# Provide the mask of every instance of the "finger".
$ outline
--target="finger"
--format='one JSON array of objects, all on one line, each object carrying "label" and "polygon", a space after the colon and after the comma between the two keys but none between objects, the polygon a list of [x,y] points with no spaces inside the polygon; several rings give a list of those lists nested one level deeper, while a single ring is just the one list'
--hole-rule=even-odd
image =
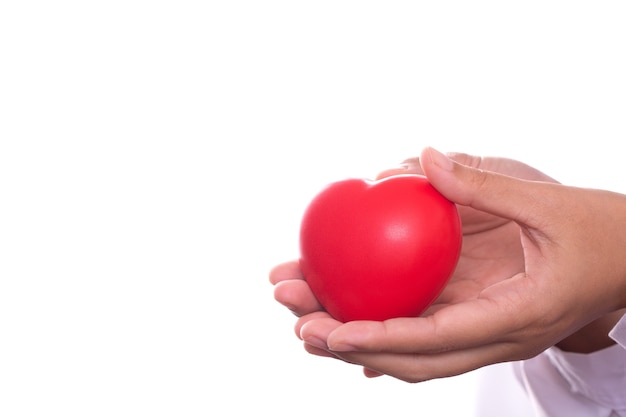
[{"label": "finger", "polygon": [[[395,175],[412,174],[424,175],[424,172],[421,166],[419,157],[413,157],[407,159],[400,163],[398,167],[393,168],[382,171],[377,175],[376,179],[380,179]],[[461,164],[477,168],[480,168],[483,161],[482,157],[470,155],[465,153],[453,152],[445,154],[450,158],[460,163]]]},{"label": "finger", "polygon": [[328,315],[316,314],[315,316],[311,315],[307,319],[299,321],[298,328],[299,326],[299,337],[306,343],[321,349],[328,350],[327,338],[330,333],[342,324]]},{"label": "finger", "polygon": [[419,163],[419,158],[411,158],[404,161],[397,167],[385,170],[379,173],[376,177],[376,179],[381,179],[386,178],[392,176],[399,175],[412,174],[423,175],[423,171]]},{"label": "finger", "polygon": [[[335,321],[329,314],[323,311],[318,311],[303,316],[299,318],[295,325],[294,330],[298,338],[304,340],[302,336],[302,328],[308,323],[312,321],[320,321],[324,325],[323,323],[328,320]],[[325,343],[323,344],[318,344],[319,347],[326,349],[327,347]],[[320,333],[319,338],[326,338],[325,333]]]},{"label": "finger", "polygon": [[364,375],[369,378],[375,378],[384,375],[384,373],[373,370],[366,367],[364,367],[363,370]]},{"label": "finger", "polygon": [[291,280],[281,281],[276,284],[274,288],[274,299],[286,307],[299,317],[323,309],[315,297],[306,281],[298,279],[293,279]]},{"label": "finger", "polygon": [[322,357],[326,357],[338,360],[341,360],[337,356],[325,349],[322,349],[314,346],[307,343],[304,343],[303,345],[306,352],[313,355]]},{"label": "finger", "polygon": [[[304,341],[304,347],[307,352],[314,355],[339,359],[336,355],[328,350],[326,343],[324,339],[326,334],[330,332],[340,324],[329,315],[323,312],[316,312],[302,317],[297,323],[295,327],[296,333],[300,339]],[[310,330],[312,327],[317,329],[312,337]]]},{"label": "finger", "polygon": [[457,204],[467,206],[528,225],[537,226],[532,217],[535,212],[544,214],[554,212],[559,209],[546,196],[555,194],[559,191],[554,184],[543,182],[528,181],[460,164],[431,148],[425,148],[420,159],[421,164],[430,183],[446,197]]},{"label": "finger", "polygon": [[518,178],[538,181],[553,182],[557,181],[544,173],[522,162],[507,158],[497,157],[486,157],[471,155],[466,153],[454,152],[447,152],[446,156],[459,164],[482,170],[506,174],[506,175]]},{"label": "finger", "polygon": [[298,261],[288,261],[275,266],[271,270],[269,274],[269,279],[271,283],[275,285],[279,282],[286,280],[300,279],[304,279],[299,265]]},{"label": "finger", "polygon": [[347,352],[334,353],[338,358],[350,363],[363,366],[369,374],[376,375],[385,374],[404,381],[412,383],[422,382],[434,379],[454,376],[475,370],[484,366],[506,361],[527,359],[541,353],[538,351],[526,352],[517,345],[510,343],[498,343],[477,348],[429,355],[410,354]]}]

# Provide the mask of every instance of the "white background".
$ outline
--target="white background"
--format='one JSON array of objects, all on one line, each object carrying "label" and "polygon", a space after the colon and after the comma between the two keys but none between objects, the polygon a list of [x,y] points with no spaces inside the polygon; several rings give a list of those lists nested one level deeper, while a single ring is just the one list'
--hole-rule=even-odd
[{"label": "white background", "polygon": [[542,2],[202,1],[96,1],[8,1],[0,3],[0,416],[237,416],[251,413],[278,416],[418,416],[473,416],[478,373],[415,385],[388,378],[365,379],[357,367],[307,355],[291,331],[296,318],[274,301],[267,274],[272,265],[297,256],[297,229],[302,209],[322,184],[348,176],[370,176],[420,152],[424,146],[484,155],[510,156],[527,162],[568,184],[625,191],[621,146],[626,134],[626,12],[620,2]]}]

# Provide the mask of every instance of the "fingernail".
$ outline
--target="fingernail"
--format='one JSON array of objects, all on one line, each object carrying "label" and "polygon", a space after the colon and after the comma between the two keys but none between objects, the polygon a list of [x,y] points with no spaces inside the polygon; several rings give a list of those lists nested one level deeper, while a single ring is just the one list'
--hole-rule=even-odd
[{"label": "fingernail", "polygon": [[356,349],[355,347],[349,344],[345,343],[334,343],[330,345],[329,344],[328,348],[330,351],[339,352],[346,352],[355,351]]},{"label": "fingernail", "polygon": [[452,171],[454,165],[453,161],[442,153],[438,151],[433,148],[428,148],[428,153],[431,160],[434,164],[438,166],[442,169],[448,171]]}]

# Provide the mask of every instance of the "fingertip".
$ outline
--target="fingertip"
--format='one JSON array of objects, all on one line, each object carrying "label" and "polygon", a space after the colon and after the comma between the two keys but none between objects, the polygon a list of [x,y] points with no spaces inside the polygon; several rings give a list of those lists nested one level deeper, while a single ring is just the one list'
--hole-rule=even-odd
[{"label": "fingertip", "polygon": [[348,352],[358,350],[369,350],[371,346],[370,344],[372,340],[385,334],[384,327],[385,322],[360,320],[348,322],[337,328],[328,335],[328,345],[330,350],[338,352]]},{"label": "fingertip", "polygon": [[288,280],[299,279],[304,279],[300,268],[298,260],[292,260],[277,265],[272,268],[269,273],[269,280],[271,284],[275,285],[282,281]]},{"label": "fingertip", "polygon": [[324,357],[337,359],[337,357],[324,348],[317,347],[306,342],[303,343],[305,351],[310,354],[317,356]]},{"label": "fingertip", "polygon": [[368,378],[376,378],[384,375],[383,373],[364,367],[363,370],[364,375]]},{"label": "fingertip", "polygon": [[317,312],[302,318],[297,325],[300,338],[307,343],[320,348],[328,349],[328,337],[334,330],[342,325],[342,323],[334,319],[329,315],[327,313]]},{"label": "fingertip", "polygon": [[298,279],[280,281],[274,288],[274,299],[290,310],[298,317],[318,311],[322,311],[322,307],[311,290],[306,281]]},{"label": "fingertip", "polygon": [[305,337],[308,337],[309,334],[313,334],[315,330],[316,323],[322,320],[333,320],[327,312],[321,311],[317,311],[304,315],[298,319],[294,328],[296,334],[301,340],[305,340]]},{"label": "fingertip", "polygon": [[[445,171],[452,171],[454,167],[454,161],[446,155],[432,147],[428,147],[424,148],[421,154],[421,162],[426,164],[432,167],[436,167],[441,169]],[[423,168],[426,170],[426,167]]]},{"label": "fingertip", "polygon": [[295,303],[293,302],[294,296],[293,286],[291,285],[289,281],[282,281],[275,284],[273,293],[274,295],[274,299],[287,308],[291,311],[295,313]]},{"label": "fingertip", "polygon": [[415,158],[410,158],[403,161],[396,167],[390,168],[380,172],[376,175],[375,179],[377,180],[389,177],[398,175],[413,174],[423,174],[418,157],[413,157]]}]

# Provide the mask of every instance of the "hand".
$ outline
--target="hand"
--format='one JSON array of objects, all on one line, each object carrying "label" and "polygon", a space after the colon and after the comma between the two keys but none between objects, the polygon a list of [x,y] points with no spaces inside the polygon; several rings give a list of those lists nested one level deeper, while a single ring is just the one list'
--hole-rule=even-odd
[{"label": "hand", "polygon": [[624,228],[625,196],[594,190],[584,190],[547,183],[550,179],[523,164],[501,159],[481,160],[458,154],[455,159],[491,171],[499,171],[540,182],[529,182],[453,164],[431,150],[425,150],[421,161],[428,179],[447,197],[461,205],[465,236],[463,253],[453,280],[428,314],[420,318],[389,320],[385,322],[364,322],[338,323],[323,313],[304,282],[285,278],[298,276],[297,262],[275,268],[270,279],[277,284],[276,297],[302,316],[295,328],[312,353],[335,356],[346,361],[363,365],[368,375],[388,374],[407,381],[418,381],[462,373],[488,364],[531,357],[600,316],[624,305],[624,263],[621,254],[626,243],[620,232]]},{"label": "hand", "polygon": [[[523,269],[524,260],[519,235],[519,226],[510,220],[464,206],[459,206],[459,212],[462,218],[464,239],[463,248],[456,272],[442,294],[425,314],[431,314],[458,299],[477,297],[481,290],[505,277],[509,277]],[[328,326],[328,330],[341,325],[325,313],[305,281],[297,261],[292,261],[276,266],[270,273],[270,281],[275,284],[274,297],[302,319],[297,322],[295,328],[296,335],[305,340],[305,349],[311,353],[322,356],[337,357],[328,351],[325,340],[316,339],[315,332],[318,326]],[[556,182],[552,178],[525,164],[514,160],[503,158],[482,158],[459,153],[450,153],[450,157],[462,164],[489,171],[498,172],[520,178],[539,181]],[[424,174],[418,158],[413,158],[405,161],[402,168],[390,169],[379,174],[377,178],[403,174]],[[372,377],[381,374],[365,367],[366,375]],[[300,332],[304,326],[304,333]]]},{"label": "hand", "polygon": [[[512,261],[510,266],[514,265],[515,256],[523,263],[523,255],[519,237],[519,229],[515,227],[515,231],[508,236],[514,243],[510,245],[501,245],[507,236],[489,236],[494,230],[489,227],[494,223],[514,223],[510,220],[493,216],[487,213],[475,210],[470,207],[460,206],[459,210],[463,220],[465,236],[465,256],[474,252],[476,240],[493,243],[494,248],[484,248],[490,253],[500,253],[504,255],[501,259],[508,257]],[[562,350],[579,353],[590,353],[607,347],[615,343],[608,335],[609,331],[626,312],[626,310],[618,310],[602,317],[585,326],[556,344]],[[450,153],[449,157],[462,164],[483,170],[502,173],[516,178],[557,183],[554,179],[527,165],[514,160],[503,158],[483,158],[471,156],[466,154]],[[448,289],[449,293],[454,288],[463,285],[471,285],[472,276],[477,274],[484,265],[475,265],[471,258],[469,262],[461,262],[468,272],[458,271]],[[390,169],[379,174],[378,178],[407,173],[423,174],[419,162],[419,158],[413,158],[405,161],[403,169]],[[482,273],[475,278],[478,282],[478,288],[487,283],[484,279],[486,275]],[[445,294],[434,307],[440,306],[445,299]],[[483,255],[478,259],[485,259]],[[506,233],[504,228],[500,231]],[[465,281],[463,277],[470,278]],[[491,272],[497,272],[493,268]]]}]

